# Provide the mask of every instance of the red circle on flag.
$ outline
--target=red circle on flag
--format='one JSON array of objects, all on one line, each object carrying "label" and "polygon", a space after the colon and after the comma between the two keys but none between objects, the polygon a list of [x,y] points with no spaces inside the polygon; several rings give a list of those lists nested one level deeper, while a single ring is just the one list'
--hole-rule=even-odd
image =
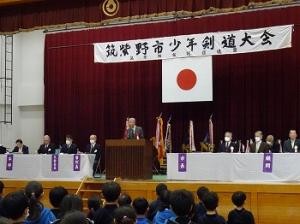
[{"label": "red circle on flag", "polygon": [[178,74],[177,79],[177,83],[180,88],[184,90],[188,90],[192,89],[195,85],[197,81],[197,77],[194,71],[193,71],[189,69],[182,69]]}]

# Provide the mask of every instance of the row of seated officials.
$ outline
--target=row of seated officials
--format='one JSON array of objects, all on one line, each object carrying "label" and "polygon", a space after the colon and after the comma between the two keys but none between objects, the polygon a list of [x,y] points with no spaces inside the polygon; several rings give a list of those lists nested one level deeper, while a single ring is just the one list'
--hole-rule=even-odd
[{"label": "row of seated officials", "polygon": [[[5,197],[0,196],[0,224],[48,224],[52,223],[73,224],[135,224],[193,224],[197,223],[202,224],[254,224],[255,221],[252,213],[244,208],[246,197],[245,193],[240,191],[233,193],[232,200],[235,208],[229,212],[227,220],[218,214],[217,209],[219,200],[218,195],[205,187],[201,187],[196,191],[200,202],[196,204],[192,193],[184,189],[180,190],[169,191],[166,185],[161,183],[156,186],[157,199],[149,203],[144,197],[138,197],[133,200],[126,194],[122,194],[120,185],[116,182],[108,182],[102,185],[103,199],[100,199],[100,195],[95,195],[88,199],[88,211],[87,216],[83,211],[83,201],[79,196],[71,194],[63,187],[55,187],[49,191],[49,199],[53,209],[45,208],[41,202],[44,193],[42,185],[39,182],[33,181],[28,183],[24,190],[9,193]],[[4,185],[0,180],[0,195],[2,195]]]}]

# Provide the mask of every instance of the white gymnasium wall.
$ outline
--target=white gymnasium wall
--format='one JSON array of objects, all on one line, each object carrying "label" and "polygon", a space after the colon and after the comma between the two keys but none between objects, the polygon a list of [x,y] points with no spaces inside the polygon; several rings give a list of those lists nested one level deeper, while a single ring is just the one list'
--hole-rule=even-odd
[{"label": "white gymnasium wall", "polygon": [[[13,80],[13,125],[7,124],[0,124],[0,143],[11,148],[14,146],[14,143],[17,138],[21,138],[26,145],[29,146],[31,153],[35,153],[41,142],[41,139],[44,133],[44,42],[45,34],[40,30],[36,31],[20,33],[14,35],[14,48],[13,61],[14,65]],[[0,116],[4,116],[3,115],[0,109]],[[4,52],[0,52],[1,56]]]}]

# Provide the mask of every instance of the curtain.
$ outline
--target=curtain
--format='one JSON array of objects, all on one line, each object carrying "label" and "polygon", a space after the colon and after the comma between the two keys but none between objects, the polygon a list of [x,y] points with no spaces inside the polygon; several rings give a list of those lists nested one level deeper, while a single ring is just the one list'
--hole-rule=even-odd
[{"label": "curtain", "polygon": [[[300,7],[290,7],[277,9],[182,20],[169,22],[138,25],[49,34],[46,36],[45,51],[45,132],[51,136],[58,144],[64,141],[65,134],[71,134],[82,149],[88,141],[89,135],[93,133],[97,135],[102,146],[105,139],[122,138],[125,125],[125,117],[136,117],[138,125],[143,126],[146,138],[155,136],[156,117],[162,112],[164,121],[172,114],[172,137],[175,151],[180,151],[187,132],[189,119],[194,121],[196,147],[199,148],[199,143],[205,136],[208,130],[208,117],[213,114],[214,127],[216,140],[221,139],[225,130],[231,130],[235,138],[245,140],[251,138],[255,130],[262,130],[265,134],[274,134],[276,138],[286,139],[290,128],[299,128],[300,120],[300,34],[299,30],[300,18]],[[93,62],[93,43],[100,42],[208,32],[255,28],[286,24],[295,24],[292,48],[274,51],[220,56],[213,56],[213,102],[181,103],[161,104],[161,61],[154,61],[127,63],[103,64]]]},{"label": "curtain", "polygon": [[[134,16],[146,15],[150,15],[154,16],[162,13],[180,11],[185,11],[194,12],[204,10],[208,10],[211,12],[215,9],[236,9],[242,6],[246,6],[250,4],[263,3],[267,2],[268,5],[273,4],[274,0],[223,0],[169,0],[119,0],[120,5],[118,13],[113,17],[107,17],[102,10],[102,3],[104,0],[98,1],[100,0],[61,0],[59,1],[44,1],[18,6],[9,6],[0,8],[0,32],[10,32],[17,31],[20,29],[30,29],[61,24],[75,23],[78,22],[95,23],[114,18],[126,18]],[[276,0],[278,2],[286,3],[294,0]]]}]

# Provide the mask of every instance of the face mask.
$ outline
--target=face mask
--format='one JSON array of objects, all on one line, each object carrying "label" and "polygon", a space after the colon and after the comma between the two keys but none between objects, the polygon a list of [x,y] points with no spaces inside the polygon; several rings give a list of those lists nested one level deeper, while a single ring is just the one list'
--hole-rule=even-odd
[{"label": "face mask", "polygon": [[71,141],[70,140],[66,140],[66,144],[69,145],[71,144]]},{"label": "face mask", "polygon": [[227,143],[228,142],[230,141],[230,137],[226,137],[228,136],[224,137],[224,139]]},{"label": "face mask", "polygon": [[95,140],[91,139],[90,138],[90,143],[93,144],[95,143]]},{"label": "face mask", "polygon": [[255,137],[255,141],[258,142],[262,139],[259,137]]}]

